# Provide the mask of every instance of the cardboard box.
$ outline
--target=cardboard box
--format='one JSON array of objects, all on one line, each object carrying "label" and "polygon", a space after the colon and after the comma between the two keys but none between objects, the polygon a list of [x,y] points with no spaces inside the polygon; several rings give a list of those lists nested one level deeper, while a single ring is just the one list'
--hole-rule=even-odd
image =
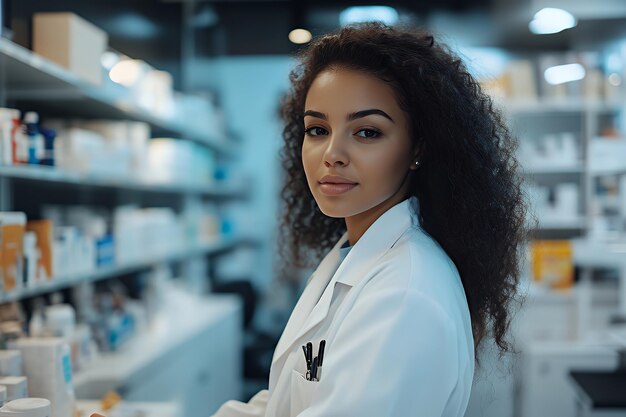
[{"label": "cardboard box", "polygon": [[26,221],[26,217],[25,213],[19,212],[0,212],[0,252],[2,252],[2,256],[0,256],[0,267],[3,281],[4,291],[9,292],[21,287],[23,280],[23,240]]},{"label": "cardboard box", "polygon": [[33,51],[38,54],[52,61],[74,73],[83,79],[94,84],[101,84],[103,68],[101,64],[101,56],[106,50],[108,42],[108,37],[107,33],[73,13],[64,12],[36,13],[33,18]]}]

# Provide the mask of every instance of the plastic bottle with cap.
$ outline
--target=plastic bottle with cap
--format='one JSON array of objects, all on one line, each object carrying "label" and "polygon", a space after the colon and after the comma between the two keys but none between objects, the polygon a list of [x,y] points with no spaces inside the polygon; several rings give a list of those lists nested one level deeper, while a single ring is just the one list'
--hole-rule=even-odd
[{"label": "plastic bottle with cap", "polygon": [[0,417],[51,417],[51,404],[49,400],[42,398],[24,398],[15,400],[9,402],[0,409]]},{"label": "plastic bottle with cap", "polygon": [[45,146],[43,137],[40,132],[38,124],[39,122],[39,115],[35,112],[26,112],[24,116],[24,123],[26,136],[28,137],[28,149],[27,164],[38,164],[42,157],[43,159]]}]

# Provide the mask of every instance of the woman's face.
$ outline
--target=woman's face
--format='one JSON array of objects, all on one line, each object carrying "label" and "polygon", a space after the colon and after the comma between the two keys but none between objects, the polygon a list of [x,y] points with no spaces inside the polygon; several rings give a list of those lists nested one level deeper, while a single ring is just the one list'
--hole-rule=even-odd
[{"label": "woman's face", "polygon": [[306,97],[304,118],[305,132],[302,151],[302,159],[308,184],[321,211],[327,216],[341,218],[354,216],[378,206],[390,199],[405,195],[407,182],[403,182],[410,169],[415,169],[415,158],[409,135],[408,120],[398,104],[392,89],[387,83],[371,75],[358,71],[338,68],[326,70],[320,73],[313,82]]}]

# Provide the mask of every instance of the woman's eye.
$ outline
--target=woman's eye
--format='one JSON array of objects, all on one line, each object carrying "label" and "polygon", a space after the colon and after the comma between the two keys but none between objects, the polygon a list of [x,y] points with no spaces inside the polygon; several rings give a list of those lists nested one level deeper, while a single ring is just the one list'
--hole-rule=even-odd
[{"label": "woman's eye", "polygon": [[373,129],[360,129],[356,134],[356,135],[361,137],[370,139],[379,137],[382,133],[378,131]]},{"label": "woman's eye", "polygon": [[305,130],[305,134],[311,136],[318,136],[322,135],[327,134],[327,131],[324,129],[320,127],[312,127]]}]

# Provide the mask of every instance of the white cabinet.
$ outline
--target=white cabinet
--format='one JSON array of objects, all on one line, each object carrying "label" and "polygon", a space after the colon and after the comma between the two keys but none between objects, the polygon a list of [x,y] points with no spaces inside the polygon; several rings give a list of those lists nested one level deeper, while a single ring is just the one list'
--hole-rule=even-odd
[{"label": "white cabinet", "polygon": [[570,370],[591,370],[595,371],[616,369],[617,363],[617,355],[615,350],[604,346],[587,346],[572,342],[555,342],[551,343],[534,343],[524,347],[523,356],[519,367],[522,382],[519,394],[519,417],[570,416],[577,416],[576,402],[577,396],[575,388],[569,374]]},{"label": "white cabinet", "polygon": [[208,417],[224,402],[231,399],[240,399],[242,388],[242,312],[240,300],[233,296],[212,296],[201,302],[191,303],[181,311],[176,311],[176,319],[161,324],[148,334],[141,335],[128,346],[118,352],[106,355],[98,361],[97,365],[76,377],[77,397],[88,395],[99,397],[103,392],[86,392],[84,387],[95,386],[97,381],[109,381],[109,387],[117,389],[125,400],[136,402],[175,402],[182,411],[181,417]]}]

